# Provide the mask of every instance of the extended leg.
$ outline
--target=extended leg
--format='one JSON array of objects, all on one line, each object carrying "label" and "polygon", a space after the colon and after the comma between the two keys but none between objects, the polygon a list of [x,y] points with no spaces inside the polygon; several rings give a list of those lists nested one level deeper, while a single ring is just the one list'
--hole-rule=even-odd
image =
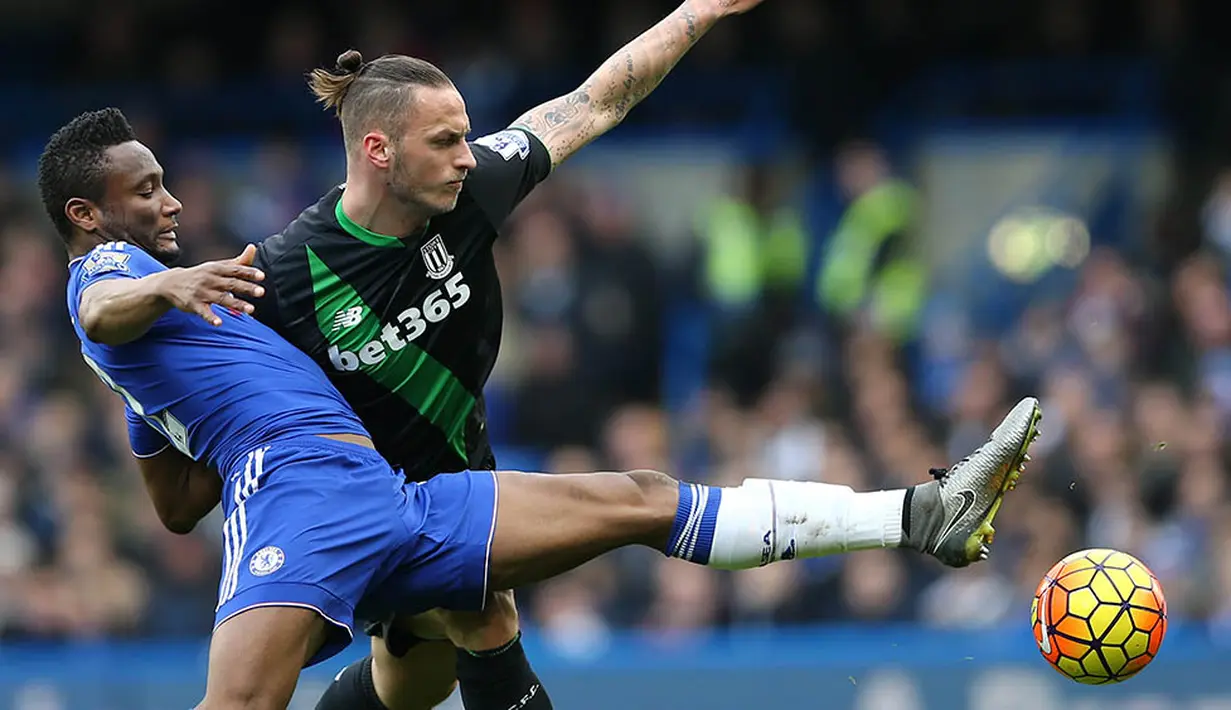
[{"label": "extended leg", "polygon": [[1027,447],[1037,436],[1041,414],[1033,397],[1020,402],[993,433],[987,443],[950,469],[932,471],[937,480],[902,490],[858,493],[844,486],[810,482],[749,480],[736,489],[679,483],[663,473],[650,471],[571,475],[499,473],[498,512],[491,552],[490,585],[494,589],[513,588],[558,575],[612,549],[633,544],[647,545],[692,562],[731,569],[752,568],[776,561],[903,545],[930,554],[949,566],[961,567],[986,557],[995,530],[990,526],[1006,492],[1012,488],[1027,458]]}]

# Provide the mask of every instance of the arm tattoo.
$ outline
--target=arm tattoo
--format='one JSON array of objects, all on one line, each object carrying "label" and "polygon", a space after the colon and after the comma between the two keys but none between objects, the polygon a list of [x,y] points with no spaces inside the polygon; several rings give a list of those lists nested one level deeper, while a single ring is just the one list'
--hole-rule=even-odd
[{"label": "arm tattoo", "polygon": [[522,128],[538,137],[548,149],[554,165],[559,163],[598,135],[594,129],[594,119],[589,108],[592,103],[589,84],[585,84],[570,94],[549,101],[525,113],[511,125]]},{"label": "arm tattoo", "polygon": [[682,57],[718,19],[713,13],[699,15],[693,3],[688,0],[670,15],[632,41],[602,64],[580,88],[569,94],[549,101],[529,111],[512,124],[535,134],[549,150],[554,165],[558,165],[579,149],[621,122],[634,107],[654,90]]},{"label": "arm tattoo", "polygon": [[684,9],[683,16],[687,26],[686,35],[690,43],[695,43],[698,38],[698,33],[696,24],[697,20],[695,12],[690,9]]},{"label": "arm tattoo", "polygon": [[567,123],[581,113],[582,109],[590,103],[590,99],[587,89],[583,87],[564,97],[562,101],[552,102],[543,113],[543,121],[549,127],[558,127]]}]

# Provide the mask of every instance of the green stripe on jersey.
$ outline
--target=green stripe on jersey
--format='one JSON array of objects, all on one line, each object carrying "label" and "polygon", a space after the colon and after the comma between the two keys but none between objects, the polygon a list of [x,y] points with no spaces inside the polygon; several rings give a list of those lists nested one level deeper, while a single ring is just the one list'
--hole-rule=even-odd
[{"label": "green stripe on jersey", "polygon": [[330,269],[310,247],[305,246],[313,285],[318,328],[329,344],[329,359],[335,371],[362,371],[379,384],[395,393],[444,433],[449,445],[464,461],[468,460],[465,442],[465,424],[475,405],[475,399],[450,370],[425,351],[406,340],[397,323],[381,324],[354,288]]},{"label": "green stripe on jersey", "polygon": [[342,203],[340,196],[335,207],[335,216],[343,230],[360,240],[370,245],[378,247],[405,248],[405,244],[400,238],[392,236],[379,234],[357,224],[346,215]]}]

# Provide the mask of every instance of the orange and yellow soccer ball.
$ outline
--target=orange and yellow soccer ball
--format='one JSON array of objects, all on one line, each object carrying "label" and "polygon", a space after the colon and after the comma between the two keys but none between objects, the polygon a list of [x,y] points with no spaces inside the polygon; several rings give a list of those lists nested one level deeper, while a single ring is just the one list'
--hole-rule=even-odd
[{"label": "orange and yellow soccer ball", "polygon": [[1127,553],[1105,549],[1088,549],[1070,554],[1051,568],[1038,587],[1031,608],[1032,629],[1041,653],[1060,673],[1080,683],[1095,685],[1120,682],[1135,675],[1155,658],[1165,635],[1167,623],[1166,602],[1159,581],[1143,563]]}]

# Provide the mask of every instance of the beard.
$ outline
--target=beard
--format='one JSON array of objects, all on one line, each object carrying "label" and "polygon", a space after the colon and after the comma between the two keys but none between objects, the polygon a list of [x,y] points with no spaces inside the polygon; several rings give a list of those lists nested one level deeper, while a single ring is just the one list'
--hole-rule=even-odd
[{"label": "beard", "polygon": [[171,267],[176,265],[180,262],[182,255],[182,250],[177,243],[172,247],[161,247],[153,250],[147,249],[147,252],[151,254],[155,259],[165,266]]},{"label": "beard", "polygon": [[98,236],[105,241],[124,241],[135,245],[139,247],[164,266],[175,266],[183,254],[177,240],[169,242],[161,238],[159,232],[150,233],[148,229],[138,229],[116,221],[107,220],[103,222],[98,231]]},{"label": "beard", "polygon": [[393,170],[386,184],[389,194],[409,211],[424,218],[430,218],[452,211],[456,205],[456,195],[446,195],[442,189],[434,191],[421,187],[416,187],[412,178],[399,167]]}]

